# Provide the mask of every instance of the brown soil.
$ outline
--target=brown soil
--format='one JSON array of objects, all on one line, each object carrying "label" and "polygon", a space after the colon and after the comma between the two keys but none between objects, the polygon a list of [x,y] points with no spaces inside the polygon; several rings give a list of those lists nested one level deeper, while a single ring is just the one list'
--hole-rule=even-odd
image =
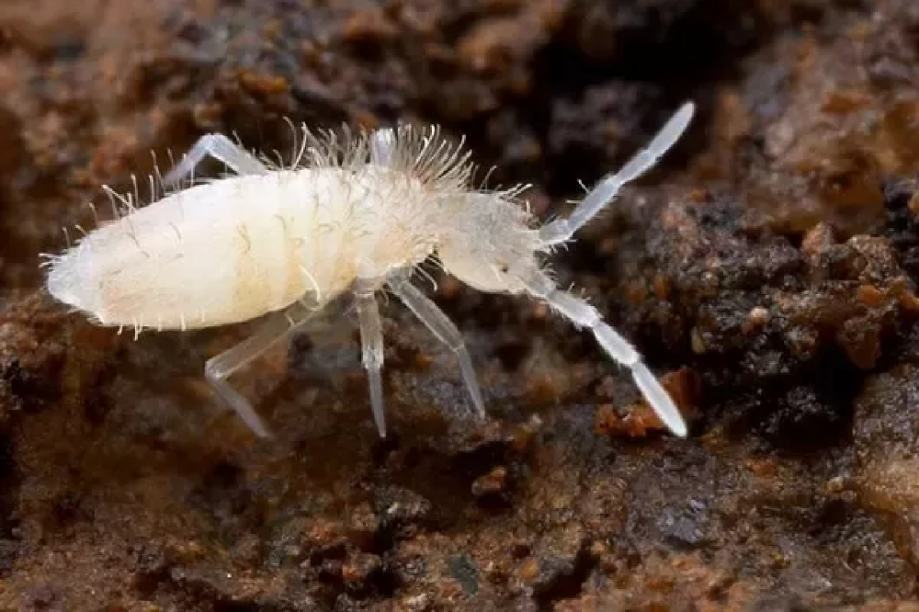
[{"label": "brown soil", "polygon": [[[0,588],[3,610],[682,610],[919,609],[919,329],[919,4],[913,0],[540,0],[368,1],[220,0],[5,0],[0,6]],[[291,146],[285,117],[317,126],[436,122],[467,140],[496,183],[531,182],[530,203],[541,216],[556,214],[579,188],[625,160],[685,98],[697,101],[701,112],[680,147],[556,260],[561,282],[574,282],[647,356],[693,421],[689,440],[664,436],[627,378],[584,336],[527,300],[483,295],[443,278],[435,297],[465,332],[485,390],[491,418],[482,425],[453,417],[467,401],[452,359],[401,308],[387,306],[386,382],[392,437],[378,440],[370,418],[351,320],[339,320],[260,361],[235,380],[279,434],[270,442],[258,441],[210,395],[200,375],[203,361],[245,335],[246,327],[189,334],[145,334],[137,343],[68,314],[42,291],[37,253],[62,248],[61,226],[92,223],[86,206],[104,182],[123,188],[152,169],[150,151],[183,150],[203,131],[224,131],[263,151]]]}]

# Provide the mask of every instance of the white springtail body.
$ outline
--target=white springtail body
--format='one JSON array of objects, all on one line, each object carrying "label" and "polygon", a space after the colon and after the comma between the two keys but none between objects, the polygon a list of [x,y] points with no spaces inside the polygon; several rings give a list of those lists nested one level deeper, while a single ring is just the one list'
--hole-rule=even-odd
[{"label": "white springtail body", "polygon": [[279,340],[307,324],[316,311],[347,291],[354,296],[360,324],[364,366],[368,373],[373,414],[380,434],[385,435],[381,370],[383,363],[382,329],[375,294],[387,287],[456,355],[477,416],[484,416],[484,404],[470,359],[459,331],[432,301],[410,284],[411,270],[430,257],[437,257],[445,270],[480,291],[532,295],[578,326],[589,329],[607,354],[632,371],[636,384],[670,431],[684,437],[687,428],[675,405],[642,361],[640,355],[583,300],[556,287],[538,258],[571,236],[614,198],[622,185],[643,173],[679,138],[692,116],[693,106],[687,103],[622,171],[602,180],[569,217],[541,227],[516,200],[522,188],[485,192],[471,186],[472,167],[461,147],[448,145],[436,128],[422,131],[405,126],[364,135],[314,135],[307,130],[291,168],[272,168],[218,134],[205,135],[163,180],[166,188],[177,186],[206,155],[222,161],[236,175],[177,190],[88,233],[77,245],[50,259],[47,286],[53,296],[108,326],[181,330],[234,323],[268,315],[261,329],[241,344],[208,361],[204,372],[213,386],[259,436],[269,432],[249,403],[226,382],[227,377]]},{"label": "white springtail body", "polygon": [[[360,267],[363,274],[382,278],[391,266],[412,266],[425,259],[431,252],[430,238],[425,243],[401,229],[425,208],[425,194],[419,185],[393,179],[391,171],[370,166],[349,175],[332,168],[283,171],[225,179],[179,191],[95,231],[51,267],[47,286],[55,297],[90,313],[106,325],[158,324],[162,329],[181,329],[222,325],[251,319],[288,306],[310,292],[317,298],[335,297],[354,283]],[[401,205],[396,211],[386,209],[384,198],[397,197]],[[385,193],[379,189],[382,183],[390,187]]]}]

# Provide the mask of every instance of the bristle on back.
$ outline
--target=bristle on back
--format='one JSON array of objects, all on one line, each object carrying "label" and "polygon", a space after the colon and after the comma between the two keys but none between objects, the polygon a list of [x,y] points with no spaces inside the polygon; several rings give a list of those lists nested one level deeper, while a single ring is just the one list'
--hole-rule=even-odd
[{"label": "bristle on back", "polygon": [[[464,149],[464,139],[454,142],[444,136],[439,126],[423,128],[405,124],[394,128],[394,147],[388,159],[390,167],[442,192],[466,189],[477,167],[470,160],[471,152]],[[304,168],[338,167],[347,170],[358,170],[370,161],[371,140],[372,132],[364,130],[356,131],[347,126],[334,130],[311,130],[304,124],[300,131],[300,139],[295,138],[293,155],[289,165],[281,165],[278,160],[262,155],[259,159],[272,170],[296,170]]]}]

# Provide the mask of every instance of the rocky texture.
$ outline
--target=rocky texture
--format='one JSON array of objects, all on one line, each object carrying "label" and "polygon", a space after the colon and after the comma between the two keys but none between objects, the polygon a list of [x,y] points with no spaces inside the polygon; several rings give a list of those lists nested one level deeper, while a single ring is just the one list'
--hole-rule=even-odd
[{"label": "rocky texture", "polygon": [[[0,608],[13,610],[616,609],[915,609],[918,516],[916,464],[919,241],[919,7],[913,0],[648,1],[498,0],[297,3],[284,0],[80,2],[10,0],[0,7],[0,529]],[[237,381],[279,433],[271,443],[257,441],[211,397],[200,375],[203,360],[244,336],[246,328],[143,336],[137,343],[66,314],[41,292],[37,253],[62,247],[61,226],[93,224],[88,207],[103,182],[123,187],[153,168],[149,151],[182,150],[204,130],[235,131],[248,146],[286,151],[292,143],[283,117],[316,125],[381,125],[398,119],[442,123],[451,133],[464,133],[483,166],[497,165],[494,182],[533,182],[529,203],[538,214],[555,214],[578,188],[624,160],[687,97],[701,109],[688,136],[663,164],[556,259],[561,282],[573,282],[644,351],[694,425],[692,438],[667,438],[628,380],[585,338],[526,300],[482,295],[442,278],[435,296],[466,333],[486,394],[491,418],[482,425],[460,418],[466,400],[453,362],[404,311],[385,308],[391,438],[379,441],[370,421],[351,320],[334,320],[258,362]]]}]

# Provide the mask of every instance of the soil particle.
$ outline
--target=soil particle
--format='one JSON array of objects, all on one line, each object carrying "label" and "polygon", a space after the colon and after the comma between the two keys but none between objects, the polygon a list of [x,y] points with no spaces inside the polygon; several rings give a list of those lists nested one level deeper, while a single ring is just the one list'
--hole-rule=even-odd
[{"label": "soil particle", "polygon": [[[647,609],[673,610],[915,609],[919,529],[915,406],[919,403],[919,296],[919,6],[914,0],[733,2],[719,0],[383,2],[140,1],[71,3],[11,0],[0,6],[0,457],[0,610]],[[439,276],[432,295],[465,333],[490,413],[484,423],[465,417],[468,401],[452,355],[396,304],[384,305],[389,438],[378,440],[370,418],[352,319],[344,315],[324,323],[233,377],[277,433],[270,442],[258,441],[214,399],[201,379],[202,361],[244,338],[250,327],[144,336],[136,343],[67,313],[43,293],[38,254],[63,248],[62,226],[95,224],[88,200],[105,210],[100,184],[125,189],[155,167],[206,131],[234,133],[249,147],[287,152],[293,143],[284,117],[316,127],[385,125],[398,120],[442,124],[448,135],[464,135],[484,169],[496,163],[489,184],[531,183],[529,207],[544,219],[564,212],[580,189],[622,163],[685,98],[700,108],[689,133],[648,178],[624,190],[616,204],[553,259],[560,284],[572,283],[645,354],[693,428],[686,441],[667,436],[627,375],[604,358],[591,339],[527,300],[482,294]]]}]

